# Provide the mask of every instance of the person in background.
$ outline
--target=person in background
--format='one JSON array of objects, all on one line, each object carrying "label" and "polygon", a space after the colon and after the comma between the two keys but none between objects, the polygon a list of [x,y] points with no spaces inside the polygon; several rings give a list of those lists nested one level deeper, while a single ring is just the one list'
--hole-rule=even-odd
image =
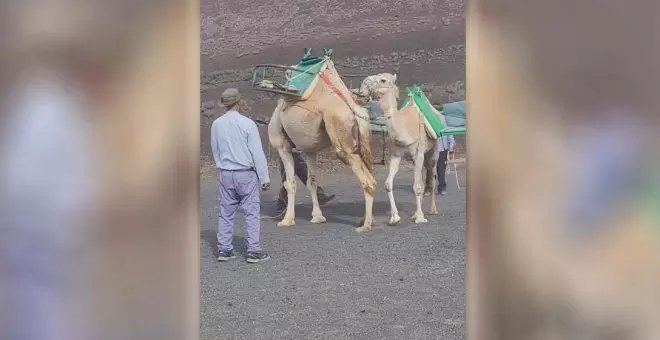
[{"label": "person in background", "polygon": [[[292,152],[294,163],[294,168],[295,174],[303,183],[307,184],[308,171],[306,162],[301,152],[294,148]],[[273,218],[279,218],[283,217],[286,211],[287,202],[288,198],[288,194],[285,188],[281,186],[275,206],[275,212]],[[326,195],[322,187],[318,186],[317,189],[317,194],[319,205],[323,206],[336,197],[334,195]],[[281,182],[284,183],[286,179],[285,169],[282,161],[280,157],[279,161],[279,165],[281,178]]]},{"label": "person in background", "polygon": [[[437,190],[440,195],[446,195],[446,165],[447,159],[448,154],[454,152],[455,145],[455,141],[453,136],[443,136],[438,139],[438,143],[439,157],[437,165]],[[427,187],[427,193],[430,194],[431,190]]]},{"label": "person in background", "polygon": [[236,88],[229,88],[222,93],[221,102],[227,109],[226,113],[214,121],[211,128],[211,144],[213,156],[219,173],[219,189],[220,205],[217,240],[219,253],[218,261],[228,261],[236,257],[234,253],[232,244],[235,219],[239,206],[243,209],[245,216],[245,232],[247,247],[246,262],[255,263],[267,260],[271,257],[261,249],[260,240],[260,189],[267,190],[270,185],[266,158],[262,146],[258,129],[254,121],[239,113],[240,93]]},{"label": "person in background", "polygon": [[370,108],[369,112],[371,121],[372,120],[379,120],[384,118],[384,113],[382,109],[378,100],[373,100],[369,102]]}]

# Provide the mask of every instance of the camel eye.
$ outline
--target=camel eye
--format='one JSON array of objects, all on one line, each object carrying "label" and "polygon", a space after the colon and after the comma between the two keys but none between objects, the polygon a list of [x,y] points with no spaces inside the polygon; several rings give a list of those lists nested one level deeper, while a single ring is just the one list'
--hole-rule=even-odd
[{"label": "camel eye", "polygon": [[386,80],[385,79],[381,79],[380,82],[382,83],[386,83]]}]

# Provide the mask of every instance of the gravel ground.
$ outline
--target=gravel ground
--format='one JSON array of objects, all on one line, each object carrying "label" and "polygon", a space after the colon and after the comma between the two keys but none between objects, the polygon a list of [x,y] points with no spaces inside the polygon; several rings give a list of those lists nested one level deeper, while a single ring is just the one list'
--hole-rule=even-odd
[{"label": "gravel ground", "polygon": [[[275,220],[263,219],[261,236],[264,250],[271,254],[272,260],[259,264],[247,264],[240,256],[228,264],[215,261],[217,210],[217,186],[214,171],[203,172],[201,179],[201,339],[466,339],[465,312],[465,190],[457,191],[454,176],[448,176],[448,195],[438,197],[439,216],[428,216],[429,224],[415,225],[410,217],[415,208],[410,167],[403,167],[395,181],[395,192],[402,220],[397,227],[387,226],[389,203],[382,185],[388,168],[377,165],[376,172],[379,188],[375,198],[375,215],[374,232],[364,235],[356,233],[354,227],[363,214],[363,197],[356,180],[346,167],[320,179],[325,190],[338,196],[323,209],[328,222],[321,225],[310,225],[311,206],[306,189],[299,184],[296,227],[278,228]],[[278,178],[273,178],[273,190],[262,195],[264,215],[272,209],[272,200],[280,184]],[[242,223],[238,221],[234,243],[240,253],[244,252]],[[464,172],[459,170],[462,188],[465,182]]]},{"label": "gravel ground", "polygon": [[[409,2],[390,0],[371,0],[361,3],[345,0],[283,0],[275,2],[264,0],[202,0],[201,112],[201,220],[201,335],[205,339],[465,339],[465,191],[456,191],[454,178],[449,178],[448,196],[438,198],[439,216],[427,216],[429,224],[415,226],[410,217],[415,208],[410,167],[402,167],[395,185],[402,220],[397,228],[387,226],[389,203],[382,185],[388,168],[381,166],[375,167],[379,188],[375,203],[375,230],[367,235],[358,234],[353,230],[363,213],[363,196],[356,179],[330,152],[320,153],[320,166],[327,172],[320,180],[327,192],[337,194],[337,198],[323,208],[328,224],[310,225],[311,205],[306,189],[300,183],[297,227],[278,228],[274,220],[262,219],[262,240],[264,249],[272,255],[272,261],[250,266],[240,258],[230,263],[218,263],[214,257],[217,207],[215,172],[207,168],[210,157],[208,142],[210,123],[224,111],[218,104],[219,95],[226,87],[237,87],[244,95],[248,116],[260,118],[273,112],[276,97],[250,89],[250,68],[257,63],[293,64],[300,59],[304,47],[313,47],[317,54],[324,46],[336,50],[333,59],[341,73],[372,74],[396,70],[400,85],[423,84],[431,90],[431,101],[449,102],[465,99],[465,2],[461,0],[424,0]],[[273,191],[263,194],[265,214],[279,186],[278,178],[273,178]],[[372,142],[375,160],[382,156],[379,140],[375,137]],[[243,244],[241,225],[236,228],[236,245]],[[265,128],[261,128],[264,147],[268,145]],[[460,151],[465,141],[457,139]]]}]

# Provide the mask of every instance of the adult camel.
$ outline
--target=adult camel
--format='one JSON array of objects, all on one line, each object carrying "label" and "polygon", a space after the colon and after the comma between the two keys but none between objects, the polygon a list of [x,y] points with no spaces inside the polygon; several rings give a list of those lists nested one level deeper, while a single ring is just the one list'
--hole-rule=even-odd
[{"label": "adult camel", "polygon": [[372,230],[373,216],[373,196],[377,184],[373,174],[373,163],[370,140],[370,126],[368,112],[356,103],[351,93],[339,76],[331,59],[326,54],[322,65],[318,70],[318,75],[306,90],[304,98],[285,95],[280,98],[269,122],[268,133],[271,145],[276,149],[284,164],[286,180],[283,184],[288,194],[286,213],[277,226],[295,226],[295,203],[296,183],[292,151],[294,147],[306,155],[308,166],[308,178],[307,187],[310,192],[313,206],[311,223],[322,223],[326,221],[320,208],[317,195],[318,178],[317,167],[317,153],[329,147],[333,147],[338,158],[351,167],[357,177],[364,192],[365,202],[365,215],[357,231],[366,232]]}]

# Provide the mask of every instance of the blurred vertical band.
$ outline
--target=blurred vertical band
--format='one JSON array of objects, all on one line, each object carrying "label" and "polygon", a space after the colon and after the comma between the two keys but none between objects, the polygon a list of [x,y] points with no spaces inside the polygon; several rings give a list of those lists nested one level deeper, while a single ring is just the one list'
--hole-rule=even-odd
[{"label": "blurred vertical band", "polygon": [[601,0],[569,1],[478,0],[469,2],[467,42],[468,172],[468,338],[481,340],[554,339],[654,339],[660,337],[660,289],[660,253],[659,220],[650,206],[660,207],[656,191],[658,180],[660,97],[656,93],[660,83],[660,41],[657,36],[660,23],[654,18],[660,7],[658,2],[640,0],[628,1]]},{"label": "blurred vertical band", "polygon": [[200,22],[199,1],[162,1],[140,0],[97,1],[69,0],[43,1],[6,1],[0,10],[0,108],[0,339],[197,339],[199,335],[199,214],[198,210],[199,168],[199,100]]}]

